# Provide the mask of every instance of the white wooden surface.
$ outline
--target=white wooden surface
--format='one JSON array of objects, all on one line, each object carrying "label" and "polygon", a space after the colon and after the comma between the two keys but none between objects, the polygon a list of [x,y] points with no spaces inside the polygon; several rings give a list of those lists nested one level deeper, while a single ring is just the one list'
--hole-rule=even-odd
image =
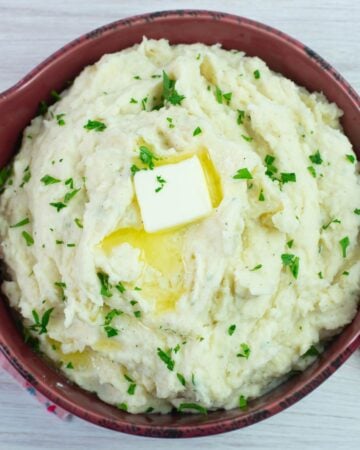
[{"label": "white wooden surface", "polygon": [[[360,26],[360,3],[353,0],[190,0],[63,0],[59,1],[41,0],[0,0],[0,91],[9,87],[48,55],[70,40],[85,32],[108,22],[139,13],[164,9],[194,8],[219,10],[249,17],[261,21],[285,31],[310,46],[335,66],[356,89],[360,91]],[[98,428],[75,417],[69,422],[64,422],[46,412],[5,373],[0,373],[0,450],[101,449],[166,449],[170,446],[175,450],[188,448],[195,449],[278,449],[356,450],[360,448],[360,351],[358,351],[338,372],[313,393],[287,411],[249,428],[218,436],[188,440],[170,441],[133,437]]]}]

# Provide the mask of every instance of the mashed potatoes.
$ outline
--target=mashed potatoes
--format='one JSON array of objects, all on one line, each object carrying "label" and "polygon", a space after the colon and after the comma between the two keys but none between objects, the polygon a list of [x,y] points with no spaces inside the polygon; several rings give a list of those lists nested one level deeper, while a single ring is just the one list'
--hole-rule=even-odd
[{"label": "mashed potatoes", "polygon": [[[336,333],[355,316],[359,291],[360,270],[358,237],[360,190],[354,153],[339,124],[340,110],[319,94],[310,94],[279,74],[271,72],[262,60],[202,44],[170,46],[167,41],[144,40],[141,44],[121,52],[105,56],[93,66],[87,67],[44,115],[34,119],[24,133],[23,143],[1,197],[0,214],[1,251],[8,275],[2,286],[12,306],[21,313],[28,336],[77,384],[98,394],[100,398],[130,412],[168,412],[174,407],[184,411],[202,412],[206,409],[246,407],[246,400],[259,396],[292,369],[303,369],[321,349],[318,342]],[[213,211],[201,220],[157,233],[145,233],[134,191],[133,176],[137,171],[185,160],[197,154],[206,175]]]}]

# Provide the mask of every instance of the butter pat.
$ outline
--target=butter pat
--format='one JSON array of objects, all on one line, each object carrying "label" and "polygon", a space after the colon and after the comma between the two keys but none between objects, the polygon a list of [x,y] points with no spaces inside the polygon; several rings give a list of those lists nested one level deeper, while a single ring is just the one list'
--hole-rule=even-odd
[{"label": "butter pat", "polygon": [[194,221],[210,213],[212,209],[211,201],[203,169],[197,155],[180,162],[156,167],[152,170],[143,170],[135,173],[134,178],[135,191],[140,209],[145,231],[150,233],[177,226]]}]

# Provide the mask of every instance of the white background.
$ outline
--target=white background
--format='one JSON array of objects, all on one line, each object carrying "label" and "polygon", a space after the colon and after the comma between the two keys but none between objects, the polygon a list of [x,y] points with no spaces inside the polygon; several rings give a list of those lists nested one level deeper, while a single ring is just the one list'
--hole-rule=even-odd
[{"label": "white background", "polygon": [[[96,27],[118,19],[140,13],[165,9],[191,8],[220,10],[259,20],[290,34],[318,52],[341,72],[358,92],[360,87],[360,2],[353,0],[231,0],[193,0],[189,1],[169,0],[31,0],[0,0],[0,92],[12,85],[44,58],[70,40]],[[0,450],[27,449],[41,450],[128,449],[183,449],[282,449],[351,450],[360,448],[360,352],[358,351],[344,366],[318,389],[293,407],[263,422],[245,429],[217,436],[187,440],[164,440],[133,437],[96,427],[76,418],[68,422],[64,422],[48,413],[25,392],[5,373],[0,373]]]}]

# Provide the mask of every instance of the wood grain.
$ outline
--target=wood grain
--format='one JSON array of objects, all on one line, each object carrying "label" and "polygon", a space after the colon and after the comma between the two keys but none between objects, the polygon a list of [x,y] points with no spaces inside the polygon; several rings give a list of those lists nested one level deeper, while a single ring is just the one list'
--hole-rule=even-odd
[{"label": "wood grain", "polygon": [[[163,0],[140,1],[126,0],[120,1],[64,0],[57,2],[46,0],[0,0],[0,92],[11,86],[52,52],[79,35],[103,24],[124,17],[149,11],[168,9],[191,8],[220,10],[245,16],[264,22],[292,35],[319,53],[340,71],[359,92],[360,84],[360,29],[358,25],[360,17],[360,3],[352,0],[304,0],[300,1],[278,0],[208,0],[175,1]],[[156,448],[160,450],[170,447],[174,450],[189,448],[197,450],[234,449],[281,449],[354,450],[360,448],[360,352],[358,351],[339,371],[314,392],[299,403],[278,415],[249,428],[218,436],[182,441],[167,441],[126,436],[88,424],[77,418],[64,422],[48,413],[5,373],[0,373],[0,450],[37,450],[64,449],[79,450],[96,448],[129,450],[135,447],[140,450]]]}]

